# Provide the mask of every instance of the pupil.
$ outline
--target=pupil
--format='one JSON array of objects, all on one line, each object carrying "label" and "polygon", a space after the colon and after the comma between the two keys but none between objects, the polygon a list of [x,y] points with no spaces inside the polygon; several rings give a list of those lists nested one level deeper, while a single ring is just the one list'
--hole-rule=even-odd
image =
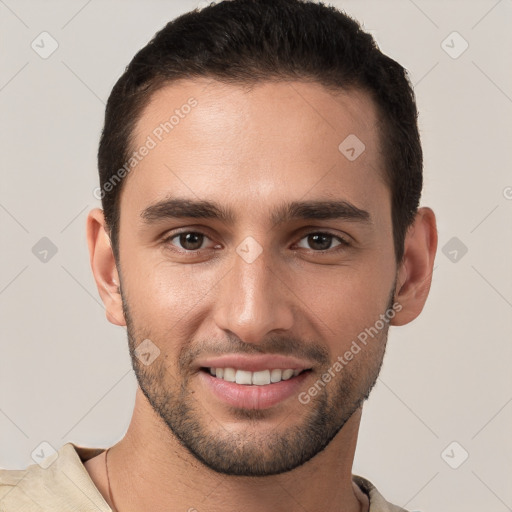
[{"label": "pupil", "polygon": [[310,239],[314,240],[313,241],[313,244],[317,243],[318,245],[319,241],[319,240],[323,240],[323,243],[320,242],[321,247],[316,246],[321,250],[324,250],[329,248],[330,244],[330,240],[331,236],[330,235],[314,234],[315,235],[310,235]]},{"label": "pupil", "polygon": [[195,250],[199,249],[202,244],[202,235],[198,233],[187,233],[181,235],[180,240],[181,245],[185,248],[191,250]]}]

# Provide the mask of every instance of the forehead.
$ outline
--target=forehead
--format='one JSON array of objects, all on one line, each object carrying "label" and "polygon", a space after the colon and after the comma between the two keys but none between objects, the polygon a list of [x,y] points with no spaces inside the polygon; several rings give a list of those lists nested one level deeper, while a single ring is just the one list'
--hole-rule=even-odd
[{"label": "forehead", "polygon": [[[157,90],[151,97],[141,114],[134,132],[135,142],[143,142],[143,138],[152,133],[158,139],[170,139],[181,142],[192,132],[204,142],[208,139],[213,147],[220,142],[236,141],[242,128],[264,140],[272,141],[276,145],[280,140],[284,141],[293,137],[301,144],[309,140],[317,146],[320,137],[326,133],[330,134],[322,148],[332,149],[332,142],[340,141],[352,130],[372,145],[377,122],[375,105],[367,93],[360,90],[339,90],[334,92],[315,82],[287,81],[273,81],[239,85],[225,84],[212,79],[203,78],[196,80],[181,80]],[[171,131],[163,129],[162,125],[170,121],[173,126]],[[178,129],[178,124],[187,125]],[[187,118],[187,123],[180,122]],[[318,130],[312,131],[313,126]]]},{"label": "forehead", "polygon": [[378,203],[377,195],[385,188],[381,163],[375,106],[367,94],[356,90],[333,93],[319,84],[299,81],[258,83],[249,88],[205,79],[175,82],[155,92],[141,115],[134,131],[132,150],[144,154],[129,173],[121,199],[121,209],[129,204],[129,209],[140,212],[149,204],[173,195],[224,202],[230,198],[254,213],[262,211],[271,203],[277,205],[284,196],[290,200],[318,195],[332,199],[342,196],[351,198],[365,209]]}]

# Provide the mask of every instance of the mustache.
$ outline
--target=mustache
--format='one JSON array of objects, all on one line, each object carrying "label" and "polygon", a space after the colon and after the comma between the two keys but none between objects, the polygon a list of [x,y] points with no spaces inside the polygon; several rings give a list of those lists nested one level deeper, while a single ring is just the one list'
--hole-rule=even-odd
[{"label": "mustache", "polygon": [[270,336],[263,341],[258,343],[253,343],[245,342],[232,333],[228,333],[226,338],[222,340],[202,340],[190,345],[185,346],[180,350],[179,363],[181,367],[190,367],[194,360],[200,356],[206,354],[210,356],[220,356],[226,354],[271,354],[295,357],[312,361],[322,365],[328,364],[330,360],[328,350],[324,347],[315,342],[309,342],[301,341],[296,338],[274,336]]}]

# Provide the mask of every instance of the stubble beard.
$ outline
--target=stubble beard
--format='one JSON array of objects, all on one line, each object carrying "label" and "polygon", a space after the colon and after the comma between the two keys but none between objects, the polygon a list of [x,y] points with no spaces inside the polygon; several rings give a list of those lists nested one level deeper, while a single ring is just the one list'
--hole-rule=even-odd
[{"label": "stubble beard", "polygon": [[[259,428],[258,423],[265,420],[271,413],[264,410],[246,410],[232,408],[233,417],[241,421],[241,428],[235,432],[226,430],[205,408],[192,393],[189,385],[192,374],[182,367],[177,376],[171,373],[172,364],[167,369],[164,357],[159,357],[150,365],[144,366],[135,354],[135,347],[148,336],[137,336],[137,329],[130,314],[129,307],[123,295],[123,309],[127,327],[130,355],[139,386],[150,404],[167,426],[171,434],[198,460],[211,469],[219,473],[236,476],[268,476],[290,471],[304,464],[327,447],[336,435],[369,396],[380,372],[386,344],[389,325],[382,329],[379,337],[369,342],[379,347],[363,347],[362,351],[374,349],[370,357],[360,357],[358,353],[308,404],[301,404],[298,399],[290,415],[297,415],[303,418],[300,424],[283,428],[279,426],[289,418],[282,420],[272,428]],[[332,362],[324,360],[314,382],[332,366]],[[318,354],[326,350],[318,346]],[[158,340],[153,341],[159,346]]]}]

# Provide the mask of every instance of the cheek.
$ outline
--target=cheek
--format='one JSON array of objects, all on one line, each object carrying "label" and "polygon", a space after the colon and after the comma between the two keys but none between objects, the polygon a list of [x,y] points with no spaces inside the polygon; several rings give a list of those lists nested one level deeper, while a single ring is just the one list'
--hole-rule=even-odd
[{"label": "cheek", "polygon": [[141,254],[125,265],[125,273],[128,277],[124,280],[131,310],[136,318],[147,323],[147,327],[153,331],[162,330],[167,332],[185,328],[193,319],[195,311],[201,310],[201,305],[213,290],[215,285],[219,280],[219,274],[225,274],[202,266],[178,264],[167,261],[161,255],[157,258],[153,258],[149,251],[146,259],[142,250]]},{"label": "cheek", "polygon": [[333,347],[335,346],[340,350],[356,339],[361,332],[374,325],[384,311],[388,301],[383,297],[377,302],[373,295],[365,296],[360,291],[357,295],[348,293],[342,297],[332,297],[330,304],[326,304],[324,308],[315,312],[327,327],[324,329],[327,339],[331,339]]},{"label": "cheek", "polygon": [[302,291],[297,290],[296,293],[308,307],[303,308],[304,313],[311,321],[316,323],[327,338],[332,340],[332,350],[340,351],[366,329],[374,326],[380,315],[385,313],[390,297],[394,280],[393,266],[383,265],[376,261],[372,264],[361,265],[358,269],[341,267],[323,276],[318,274],[315,279],[296,285],[301,287]]}]

